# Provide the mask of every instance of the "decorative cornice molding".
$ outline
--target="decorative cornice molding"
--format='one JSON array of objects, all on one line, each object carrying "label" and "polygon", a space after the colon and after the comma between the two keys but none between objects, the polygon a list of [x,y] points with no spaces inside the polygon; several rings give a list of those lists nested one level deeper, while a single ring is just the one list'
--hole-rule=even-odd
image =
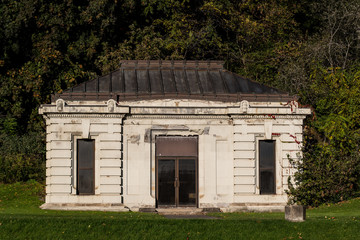
[{"label": "decorative cornice molding", "polygon": [[231,115],[231,118],[234,119],[275,119],[303,119],[307,116],[301,115]]},{"label": "decorative cornice molding", "polygon": [[51,114],[46,114],[47,117],[52,118],[122,118],[126,115],[124,114],[113,114],[115,113],[107,114],[97,114],[99,113],[94,114],[84,113],[85,114],[78,113],[74,114],[64,113],[65,114],[57,113],[49,113]]},{"label": "decorative cornice molding", "polygon": [[127,119],[229,119],[231,118],[227,115],[131,115],[127,116]]},{"label": "decorative cornice molding", "polygon": [[243,114],[245,115],[131,115],[127,116],[127,119],[303,119],[306,117],[302,115],[251,115],[247,115]]},{"label": "decorative cornice molding", "polygon": [[[161,115],[157,114],[155,115],[151,114],[145,115],[137,114],[132,115],[128,115],[126,119],[303,119],[307,116],[303,115],[266,115],[262,114],[256,115],[243,114],[237,115],[205,115],[200,114],[196,115],[180,115],[172,114],[166,115],[168,114]],[[93,113],[95,114],[87,113],[73,113],[75,114],[69,113],[49,113],[45,115],[44,114],[44,118],[124,118],[126,114],[119,114],[113,113],[109,114],[103,113]]]}]

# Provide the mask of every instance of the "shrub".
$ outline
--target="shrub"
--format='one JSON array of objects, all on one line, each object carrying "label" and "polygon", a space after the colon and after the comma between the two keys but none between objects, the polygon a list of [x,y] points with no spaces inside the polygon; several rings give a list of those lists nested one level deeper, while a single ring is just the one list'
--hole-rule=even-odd
[{"label": "shrub", "polygon": [[29,133],[21,136],[2,134],[0,136],[0,182],[5,183],[12,183],[20,181],[37,180],[35,181],[43,182],[45,177],[45,146],[44,135],[37,133]]},{"label": "shrub", "polygon": [[299,172],[295,173],[293,182],[289,180],[289,204],[299,204],[311,206],[319,206],[320,204],[332,202],[333,203],[356,197],[360,195],[360,153],[355,152],[348,156],[334,155],[328,153],[326,150],[316,150],[305,152],[304,156],[301,160],[293,161]]}]

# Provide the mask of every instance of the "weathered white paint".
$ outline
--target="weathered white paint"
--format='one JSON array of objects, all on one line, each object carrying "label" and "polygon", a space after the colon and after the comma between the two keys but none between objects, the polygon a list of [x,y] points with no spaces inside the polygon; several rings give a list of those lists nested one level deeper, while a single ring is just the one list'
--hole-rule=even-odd
[{"label": "weathered white paint", "polygon": [[269,139],[268,140],[272,138],[273,122],[271,119],[266,119],[264,122],[264,129],[265,135],[265,139]]},{"label": "weathered white paint", "polygon": [[234,184],[237,185],[255,185],[255,178],[252,176],[235,176],[234,179]]},{"label": "weathered white paint", "polygon": [[[190,136],[198,136],[198,207],[218,207],[225,211],[235,211],[278,208],[286,203],[287,197],[284,191],[288,186],[287,178],[294,175],[295,170],[289,162],[288,157],[296,159],[301,155],[303,118],[310,113],[309,109],[297,109],[292,111],[290,106],[279,102],[241,102],[228,103],[198,100],[166,100],[157,100],[122,102],[106,101],[102,102],[90,101],[59,102],[41,106],[39,111],[46,119],[47,131],[46,140],[47,144],[46,163],[46,201],[45,208],[64,208],[79,209],[87,204],[98,204],[96,207],[105,209],[111,204],[115,204],[133,209],[156,206],[156,184],[155,137],[159,135]],[[87,196],[76,195],[76,140],[82,138],[95,139],[95,195]],[[259,195],[259,189],[257,148],[259,139],[276,139],[276,195]]]},{"label": "weathered white paint", "polygon": [[233,180],[233,163],[232,150],[231,145],[227,142],[229,141],[216,141],[216,176],[216,193],[222,195],[229,194],[227,195],[232,195],[233,193],[233,184],[231,184]]},{"label": "weathered white paint", "polygon": [[122,181],[121,182],[121,178],[120,176],[106,175],[102,175],[104,176],[100,176],[100,181],[102,185],[121,185]]},{"label": "weathered white paint", "polygon": [[234,167],[237,168],[254,168],[255,166],[255,160],[253,159],[241,159],[235,158],[234,161]]},{"label": "weathered white paint", "polygon": [[246,159],[254,159],[255,157],[255,151],[253,150],[254,151],[242,150],[244,151],[235,150],[234,153],[234,158],[239,159],[237,158]]}]

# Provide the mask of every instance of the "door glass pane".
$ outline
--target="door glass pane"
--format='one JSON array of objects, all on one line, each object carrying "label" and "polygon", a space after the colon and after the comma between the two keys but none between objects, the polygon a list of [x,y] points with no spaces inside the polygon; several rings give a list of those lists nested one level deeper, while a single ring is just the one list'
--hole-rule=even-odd
[{"label": "door glass pane", "polygon": [[78,190],[79,194],[93,194],[94,190],[94,181],[93,170],[91,169],[79,169],[78,172]]},{"label": "door glass pane", "polygon": [[175,189],[174,185],[175,177],[175,160],[173,159],[160,159],[162,160],[158,160],[158,204],[161,205],[175,205]]},{"label": "door glass pane", "polygon": [[275,154],[275,141],[271,140],[261,140],[263,141],[259,141],[260,159],[260,168],[273,168],[274,166],[275,158],[274,160]]},{"label": "door glass pane", "polygon": [[95,177],[94,176],[94,172],[95,150],[95,141],[87,139],[81,139],[77,141],[77,194],[94,194],[95,190],[94,181]]},{"label": "door glass pane", "polygon": [[192,205],[190,206],[196,205],[196,171],[195,160],[193,159],[179,159],[179,205],[188,205],[186,206]]},{"label": "door glass pane", "polygon": [[94,145],[95,141],[93,140],[82,139],[77,141],[78,145],[77,147],[78,151],[78,167],[82,169],[87,168],[93,168],[94,162]]},{"label": "door glass pane", "polygon": [[275,193],[274,176],[274,172],[270,170],[262,170],[260,173],[260,187],[261,185],[260,192],[262,194],[273,194]]},{"label": "door glass pane", "polygon": [[273,140],[261,140],[263,141],[259,141],[259,160],[260,170],[259,168],[260,176],[260,194],[274,194],[276,193],[275,184],[275,141]]}]

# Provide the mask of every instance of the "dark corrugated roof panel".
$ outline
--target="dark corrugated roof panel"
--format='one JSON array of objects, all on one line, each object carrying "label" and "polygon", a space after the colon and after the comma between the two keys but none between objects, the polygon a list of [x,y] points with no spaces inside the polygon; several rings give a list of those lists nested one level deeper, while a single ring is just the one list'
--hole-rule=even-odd
[{"label": "dark corrugated roof panel", "polygon": [[195,99],[221,101],[239,101],[243,100],[256,101],[289,101],[296,98],[278,90],[244,78],[223,68],[223,62],[219,61],[160,61],[130,60],[128,61],[122,61],[120,69],[104,76],[85,82],[67,90],[60,94],[53,95],[53,100],[60,98],[67,100],[103,100],[114,99],[118,101],[173,98],[178,99]]}]

